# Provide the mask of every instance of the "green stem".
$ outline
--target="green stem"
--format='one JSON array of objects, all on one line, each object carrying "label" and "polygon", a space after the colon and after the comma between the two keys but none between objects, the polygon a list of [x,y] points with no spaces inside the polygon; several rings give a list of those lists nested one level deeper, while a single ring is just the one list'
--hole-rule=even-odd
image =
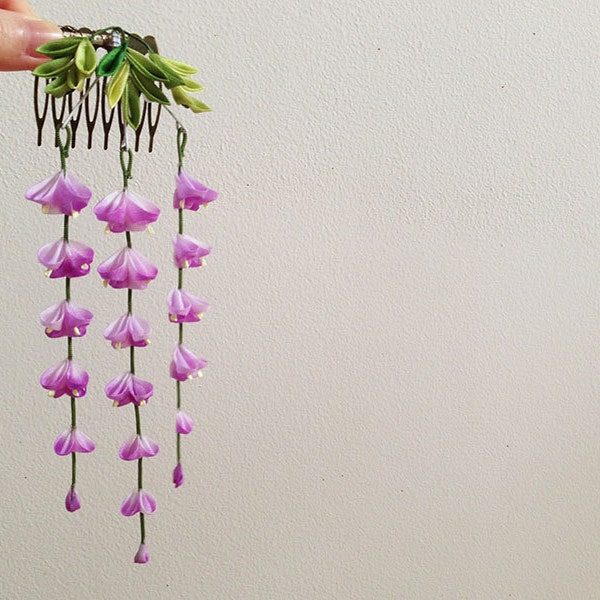
[{"label": "green stem", "polygon": [[[76,483],[76,453],[72,451],[71,456],[71,477],[72,481],[71,485],[74,486]],[[73,431],[76,427],[76,405],[75,398],[71,396],[71,428]],[[69,337],[69,342],[71,339]]]},{"label": "green stem", "polygon": [[141,543],[144,544],[146,535],[145,528],[145,517],[144,513],[140,513],[140,519],[141,539]]},{"label": "green stem", "polygon": [[185,129],[182,125],[178,123],[177,130],[177,138],[178,160],[178,172],[181,173],[183,166],[183,161],[185,154],[185,150],[187,143],[187,133]]},{"label": "green stem", "polygon": [[[122,146],[120,150],[120,162],[122,171],[123,179],[123,188],[125,191],[128,187],[128,183],[132,176],[133,153],[132,149],[125,146]],[[127,161],[126,163],[125,156],[127,154]],[[125,232],[128,234],[130,232]]]},{"label": "green stem", "polygon": [[[70,126],[68,125],[63,126],[59,123],[56,128],[55,133],[55,141],[56,145],[59,149],[61,162],[61,168],[62,172],[66,174],[66,161],[69,155],[69,148],[71,143],[72,135],[72,131]],[[61,129],[64,129],[66,133],[66,139],[64,145],[61,136]]]}]

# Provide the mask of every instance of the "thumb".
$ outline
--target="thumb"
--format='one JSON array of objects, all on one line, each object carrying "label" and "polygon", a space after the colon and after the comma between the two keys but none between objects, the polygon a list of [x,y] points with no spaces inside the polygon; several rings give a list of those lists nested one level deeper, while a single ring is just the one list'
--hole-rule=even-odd
[{"label": "thumb", "polygon": [[58,26],[50,22],[25,16],[19,13],[0,9],[0,71],[30,70],[49,59],[36,53],[35,49],[43,43],[62,38],[62,33]]}]

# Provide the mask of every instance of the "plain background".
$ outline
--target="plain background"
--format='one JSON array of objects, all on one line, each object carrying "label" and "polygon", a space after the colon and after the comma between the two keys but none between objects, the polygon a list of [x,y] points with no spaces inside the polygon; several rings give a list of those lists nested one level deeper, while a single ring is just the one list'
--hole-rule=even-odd
[{"label": "plain background", "polygon": [[[61,236],[61,218],[45,217],[22,197],[26,188],[59,169],[48,129],[44,146],[36,148],[30,73],[1,74],[0,119],[2,201],[0,355],[3,380],[0,419],[1,598],[154,598],[246,600],[599,599],[600,511],[600,334],[599,77],[600,9],[593,1],[507,1],[373,0],[114,2],[37,1],[37,11],[60,24],[97,27],[113,25],[158,38],[162,53],[198,65],[211,115],[178,111],[191,133],[186,169],[222,194],[210,208],[187,216],[187,231],[215,247],[205,268],[186,274],[187,286],[213,305],[202,323],[186,329],[190,347],[210,361],[204,379],[184,384],[184,406],[197,422],[196,431],[183,442],[186,485],[174,491],[169,477],[174,464],[174,387],[166,368],[177,329],[166,321],[164,298],[177,278],[169,254],[177,214],[170,207],[176,161],[173,123],[163,117],[154,153],[137,155],[131,187],[164,207],[153,237],[137,233],[133,243],[159,266],[160,276],[147,291],[134,296],[138,313],[154,323],[153,345],[138,352],[138,372],[155,383],[157,393],[142,413],[144,431],[161,444],[161,453],[145,465],[146,488],[158,497],[159,511],[147,519],[151,563],[141,567],[131,562],[138,545],[138,520],[121,517],[118,506],[134,485],[136,466],[117,459],[118,446],[133,432],[133,410],[112,408],[103,384],[126,368],[127,353],[112,350],[100,332],[125,310],[125,293],[103,288],[97,273],[73,282],[73,299],[97,315],[85,338],[75,342],[75,357],[93,377],[87,397],[79,402],[79,424],[97,442],[97,452],[79,458],[79,486],[84,508],[71,516],[62,506],[69,483],[69,460],[53,455],[52,440],[69,425],[68,401],[49,399],[37,383],[40,372],[64,356],[64,341],[45,338],[37,316],[64,293],[61,281],[44,279],[36,248]],[[78,144],[68,166],[94,190],[93,203],[120,187],[116,139],[104,153],[97,138],[93,152]],[[124,243],[118,236],[107,236],[88,208],[73,225],[71,236],[96,248],[96,265]]]}]

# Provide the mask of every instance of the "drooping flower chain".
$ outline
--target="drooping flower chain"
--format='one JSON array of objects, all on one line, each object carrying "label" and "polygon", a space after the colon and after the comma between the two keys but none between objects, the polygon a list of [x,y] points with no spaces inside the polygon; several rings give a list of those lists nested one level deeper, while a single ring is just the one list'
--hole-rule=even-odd
[{"label": "drooping flower chain", "polygon": [[92,248],[69,239],[70,219],[76,217],[82,209],[86,207],[91,197],[91,191],[72,174],[67,172],[66,165],[71,137],[71,128],[66,127],[66,142],[62,141],[60,127],[56,132],[56,143],[59,148],[61,160],[61,170],[56,174],[29,188],[25,194],[26,198],[41,205],[43,213],[48,215],[63,214],[63,236],[56,242],[44,245],[38,252],[38,261],[46,267],[46,276],[50,278],[65,278],[65,299],[43,311],[39,317],[48,338],[67,337],[67,358],[46,370],[40,377],[40,385],[47,390],[49,396],[57,398],[65,394],[70,398],[71,418],[71,427],[58,436],[54,444],[55,453],[60,456],[71,455],[71,484],[65,499],[65,508],[72,513],[82,506],[76,486],[77,464],[77,453],[90,453],[96,448],[94,442],[77,427],[76,399],[85,396],[89,379],[88,373],[73,361],[73,338],[84,336],[93,317],[92,312],[71,303],[71,279],[89,274],[94,254]]},{"label": "drooping flower chain", "polygon": [[[75,146],[75,133],[84,104],[90,146],[95,117],[88,121],[90,91],[100,82],[109,108],[118,110],[121,139],[120,158],[124,188],[103,198],[94,209],[97,219],[107,222],[107,231],[125,234],[126,246],[101,264],[98,271],[105,284],[117,289],[127,289],[127,312],[105,328],[104,336],[115,349],[129,348],[129,370],[107,383],[104,391],[117,407],[133,403],[135,416],[135,434],[120,446],[119,457],[124,460],[137,460],[137,487],[122,503],[121,512],[125,517],[140,514],[141,542],[134,559],[135,563],[146,563],[149,559],[146,542],[145,515],[156,511],[156,499],[143,489],[143,458],[155,456],[159,449],[155,442],[141,433],[140,409],[153,394],[153,384],[136,376],[134,348],[147,346],[151,332],[150,323],[133,314],[133,289],[143,290],[157,275],[157,268],[132,247],[131,233],[145,230],[157,219],[160,211],[155,205],[128,189],[133,155],[127,143],[127,128],[136,129],[136,144],[146,113],[151,131],[150,150],[155,130],[147,104],[161,105],[176,120],[179,163],[173,206],[179,211],[179,230],[173,240],[175,263],[179,271],[178,286],[168,294],[169,319],[179,324],[179,339],[172,356],[170,372],[177,385],[177,464],[172,477],[177,488],[182,482],[180,435],[191,432],[193,422],[181,409],[181,382],[199,375],[206,362],[183,346],[183,323],[199,321],[209,304],[183,290],[183,268],[203,266],[203,257],[212,250],[183,232],[183,210],[195,210],[217,198],[217,194],[182,171],[187,134],[168,106],[171,101],[196,113],[210,111],[209,107],[188,94],[204,89],[189,77],[198,71],[190,65],[159,55],[154,38],[142,38],[115,26],[94,31],[63,28],[66,38],[40,46],[37,51],[51,59],[33,71],[35,76],[46,81],[45,93],[53,98],[52,113],[56,128],[56,140],[61,152],[62,172],[32,187],[26,194],[29,199],[41,204],[45,214],[65,214],[63,238],[40,249],[39,259],[47,268],[49,278],[66,277],[66,300],[43,312],[41,318],[49,337],[68,336],[67,359],[42,374],[42,385],[57,397],[66,393],[71,398],[72,426],[54,442],[57,455],[72,455],[72,484],[66,499],[67,510],[73,511],[80,507],[75,481],[77,452],[92,452],[95,444],[76,427],[75,398],[85,395],[89,376],[72,361],[72,337],[84,336],[92,314],[70,303],[70,278],[88,274],[93,256],[93,249],[69,239],[69,219],[88,204],[92,193],[65,170],[69,145]],[[48,106],[39,116],[37,104],[38,142]],[[104,103],[102,111],[106,146],[112,115],[104,123]],[[54,100],[63,98],[63,109],[56,114]],[[108,51],[99,62],[95,54],[99,47]],[[63,144],[59,134],[63,130],[67,132],[67,141]],[[79,100],[73,103],[71,95],[80,92]],[[63,120],[65,105],[71,111]]]},{"label": "drooping flower chain", "polygon": [[143,488],[143,459],[155,456],[159,450],[158,443],[142,434],[140,408],[146,404],[153,392],[152,384],[137,377],[135,365],[135,348],[148,346],[152,328],[148,322],[133,314],[133,290],[144,290],[157,275],[158,269],[132,246],[131,233],[145,230],[158,219],[160,211],[158,207],[128,189],[132,166],[133,152],[124,145],[120,151],[120,159],[123,176],[123,191],[109,194],[95,206],[94,213],[98,219],[107,223],[106,232],[125,233],[126,246],[99,265],[98,271],[105,285],[118,289],[127,289],[127,313],[108,325],[103,332],[104,336],[116,350],[129,348],[129,370],[106,385],[105,392],[116,408],[133,403],[135,418],[135,434],[122,444],[119,451],[120,458],[126,461],[137,461],[137,486],[123,502],[121,508],[122,516],[133,516],[139,513],[141,538],[139,549],[134,558],[136,563],[147,563],[149,558],[146,542],[145,515],[154,513],[157,505],[155,498]]},{"label": "drooping flower chain", "polygon": [[209,308],[208,303],[183,290],[183,269],[203,266],[205,257],[211,252],[211,248],[184,233],[184,210],[197,211],[200,206],[205,206],[217,198],[218,194],[183,171],[183,162],[187,140],[187,133],[182,126],[178,124],[177,141],[179,161],[173,205],[178,212],[178,233],[173,237],[174,255],[174,263],[178,270],[178,286],[170,291],[167,300],[170,321],[178,324],[178,341],[174,349],[169,375],[176,381],[176,465],[173,472],[173,484],[179,488],[184,482],[181,454],[181,435],[189,434],[192,430],[194,422],[182,409],[181,383],[195,377],[200,377],[207,361],[197,356],[183,345],[183,333],[184,323],[196,322],[201,320],[204,312]]}]

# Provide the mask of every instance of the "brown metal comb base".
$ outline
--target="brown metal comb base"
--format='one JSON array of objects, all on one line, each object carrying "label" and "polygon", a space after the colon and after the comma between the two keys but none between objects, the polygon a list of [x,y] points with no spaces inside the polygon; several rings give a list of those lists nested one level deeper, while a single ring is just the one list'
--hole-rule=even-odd
[{"label": "brown metal comb base", "polygon": [[[37,127],[37,145],[42,146],[44,126],[51,112],[52,138],[57,146],[55,138],[56,129],[63,123],[64,118],[72,113],[75,107],[79,107],[68,121],[72,131],[71,147],[75,148],[78,128],[83,116],[87,131],[87,148],[92,149],[95,128],[99,115],[102,123],[103,148],[107,150],[113,121],[119,124],[119,145],[121,145],[125,135],[125,125],[120,110],[110,109],[107,102],[105,91],[107,82],[105,77],[101,85],[94,85],[88,78],[82,92],[71,92],[59,99],[44,93],[44,87],[52,80],[46,80],[40,87],[40,78],[35,76],[33,93],[35,116]],[[154,140],[163,107],[143,100],[140,125],[135,131],[135,152],[139,150],[141,136],[146,123],[148,132],[148,152],[152,152]],[[102,32],[90,39],[95,47],[102,47],[108,51],[121,44],[122,38],[118,29]],[[134,34],[129,37],[129,46],[142,53],[147,53],[146,43],[158,53],[156,41],[152,36],[141,37]],[[76,29],[69,26],[62,26],[64,37],[90,35],[94,32],[87,28]],[[93,84],[95,89],[90,90]],[[145,44],[138,40],[143,40]]]}]

